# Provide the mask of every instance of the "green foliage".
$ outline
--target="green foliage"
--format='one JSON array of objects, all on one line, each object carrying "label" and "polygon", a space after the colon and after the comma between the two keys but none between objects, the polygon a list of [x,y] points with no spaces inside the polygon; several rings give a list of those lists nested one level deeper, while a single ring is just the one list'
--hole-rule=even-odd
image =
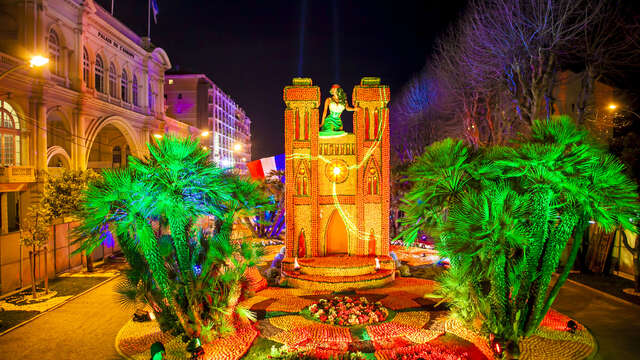
[{"label": "green foliage", "polygon": [[20,241],[25,246],[40,247],[46,245],[49,238],[50,230],[50,222],[51,214],[49,208],[38,203],[36,203],[28,208],[26,216],[21,225],[21,232]]},{"label": "green foliage", "polygon": [[234,321],[251,320],[251,314],[245,309],[237,309],[245,268],[255,265],[262,254],[262,249],[232,240],[232,226],[237,217],[250,215],[268,201],[255,185],[218,167],[209,160],[209,154],[194,140],[168,136],[148,146],[150,155],[144,159],[131,158],[130,168],[104,171],[102,178],[89,184],[78,216],[82,221],[77,230],[79,251],[85,250],[89,253],[101,243],[105,232],[110,230],[115,233],[132,270],[127,272],[127,281],[118,289],[124,300],[143,301],[152,306],[163,329],[206,340],[234,331]]},{"label": "green foliage", "polygon": [[[407,177],[414,185],[405,198],[402,236],[408,243],[413,242],[420,231],[440,237],[436,245],[443,256],[450,258],[452,268],[441,277],[440,294],[448,300],[455,315],[470,323],[481,322],[483,330],[512,345],[515,353],[520,339],[533,333],[550,307],[574,262],[585,225],[591,219],[607,231],[619,225],[627,229],[635,229],[630,219],[636,217],[640,209],[637,199],[636,185],[623,172],[623,166],[612,156],[596,145],[567,116],[545,121],[535,121],[529,138],[522,138],[512,147],[487,147],[474,149],[459,141],[447,139],[427,147],[424,153],[407,172]],[[557,282],[550,288],[552,274],[556,270],[561,255],[575,229],[576,233],[569,260]]]},{"label": "green foliage", "polygon": [[50,208],[51,218],[56,218],[69,215],[77,212],[80,208],[80,202],[83,193],[86,189],[89,182],[99,179],[100,175],[91,170],[81,171],[66,170],[59,176],[48,176],[45,183],[42,201],[43,206]]}]

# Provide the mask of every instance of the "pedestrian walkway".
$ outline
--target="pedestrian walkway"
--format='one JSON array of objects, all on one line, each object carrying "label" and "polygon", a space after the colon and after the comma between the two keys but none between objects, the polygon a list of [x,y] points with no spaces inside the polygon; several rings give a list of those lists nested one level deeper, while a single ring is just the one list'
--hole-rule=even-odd
[{"label": "pedestrian walkway", "polygon": [[119,330],[131,316],[131,311],[124,311],[117,300],[114,287],[123,277],[118,277],[67,303],[0,337],[0,359],[41,360],[57,359],[76,360],[101,359],[112,360],[121,358],[117,353],[115,347],[115,338]]},{"label": "pedestrian walkway", "polygon": [[629,304],[601,294],[586,287],[570,282],[566,282],[554,304],[553,308],[573,318],[590,329],[598,341],[600,349],[596,359],[612,360],[625,359],[636,359],[638,355],[638,344],[640,344],[640,306]]}]

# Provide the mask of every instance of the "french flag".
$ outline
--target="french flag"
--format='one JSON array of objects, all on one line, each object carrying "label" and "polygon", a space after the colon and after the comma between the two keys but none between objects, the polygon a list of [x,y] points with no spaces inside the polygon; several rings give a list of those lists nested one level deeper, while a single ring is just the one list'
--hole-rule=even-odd
[{"label": "french flag", "polygon": [[272,156],[273,157],[264,158],[246,163],[251,176],[254,179],[264,179],[272,171],[285,171],[285,155],[283,154]]}]

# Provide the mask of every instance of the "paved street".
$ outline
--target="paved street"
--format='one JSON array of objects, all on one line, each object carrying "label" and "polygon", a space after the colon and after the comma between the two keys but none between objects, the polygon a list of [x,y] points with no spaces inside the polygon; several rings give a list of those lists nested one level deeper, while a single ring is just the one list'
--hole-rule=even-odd
[{"label": "paved street", "polygon": [[[105,359],[109,360],[120,359],[114,347],[116,334],[131,315],[121,310],[120,304],[115,301],[114,286],[118,283],[118,279],[114,279],[29,323],[5,335],[0,337],[0,358],[34,360],[65,359],[72,360]],[[589,328],[597,337],[600,347],[599,359],[628,359],[635,358],[637,354],[637,346],[640,342],[640,306],[630,305],[617,301],[567,281],[554,305],[555,309],[574,318]]]},{"label": "paved street", "polygon": [[575,319],[589,328],[596,337],[600,347],[597,359],[613,360],[638,358],[638,344],[640,344],[640,306],[632,305],[615,300],[568,281],[563,287],[553,307],[557,310]]},{"label": "paved street", "polygon": [[115,349],[115,338],[118,331],[131,316],[130,312],[121,311],[121,305],[115,300],[114,289],[120,278],[116,278],[23,326],[0,337],[0,359],[51,360],[65,359],[69,360],[120,359]]}]

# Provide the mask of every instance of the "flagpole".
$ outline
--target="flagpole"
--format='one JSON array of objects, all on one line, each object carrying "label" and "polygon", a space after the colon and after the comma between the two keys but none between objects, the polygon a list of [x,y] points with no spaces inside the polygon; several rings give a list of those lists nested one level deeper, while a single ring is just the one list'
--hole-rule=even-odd
[{"label": "flagpole", "polygon": [[148,27],[147,36],[149,39],[150,42],[150,23],[151,5],[151,0],[148,0]]},{"label": "flagpole", "polygon": [[113,17],[114,13],[114,0],[112,0],[111,3],[111,14]]}]

